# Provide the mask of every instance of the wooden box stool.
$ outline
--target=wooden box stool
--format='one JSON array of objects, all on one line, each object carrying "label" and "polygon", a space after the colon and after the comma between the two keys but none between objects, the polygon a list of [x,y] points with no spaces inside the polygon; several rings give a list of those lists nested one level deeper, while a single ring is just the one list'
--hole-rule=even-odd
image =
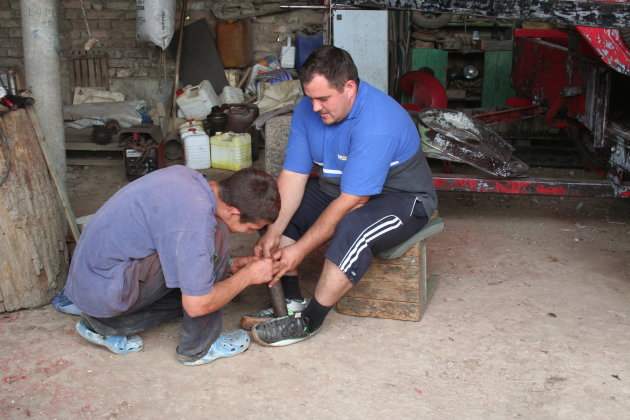
[{"label": "wooden box stool", "polygon": [[426,250],[428,238],[444,230],[444,221],[440,216],[434,216],[424,228],[402,244],[384,251],[373,258],[372,264],[364,276],[337,304],[337,310],[341,314],[413,321],[419,321],[422,317],[437,285],[437,275],[427,276],[427,265]]}]

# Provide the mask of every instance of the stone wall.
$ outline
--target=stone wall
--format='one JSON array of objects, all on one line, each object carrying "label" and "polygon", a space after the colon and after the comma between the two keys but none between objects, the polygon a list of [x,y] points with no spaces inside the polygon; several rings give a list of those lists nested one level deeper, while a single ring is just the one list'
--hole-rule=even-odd
[{"label": "stone wall", "polygon": [[[174,52],[169,48],[164,54],[159,47],[136,41],[136,1],[83,0],[85,20],[80,0],[60,0],[59,29],[64,103],[71,103],[72,97],[69,82],[68,62],[66,58],[72,50],[80,50],[89,39],[86,24],[87,20],[92,37],[99,40],[93,48],[106,51],[108,56],[108,68],[111,90],[125,93],[129,99],[146,99],[149,105],[153,105],[164,91],[165,80],[172,80],[174,73]],[[288,36],[310,24],[322,24],[322,11],[298,9],[252,18],[254,61],[273,53],[278,55]],[[0,71],[13,66],[23,75],[23,58],[19,0],[0,0]],[[202,18],[207,20],[214,31],[216,20],[211,11],[211,0],[188,0],[187,21],[192,22]],[[177,10],[175,28],[179,27],[179,10]],[[177,1],[178,9],[182,1]]]}]

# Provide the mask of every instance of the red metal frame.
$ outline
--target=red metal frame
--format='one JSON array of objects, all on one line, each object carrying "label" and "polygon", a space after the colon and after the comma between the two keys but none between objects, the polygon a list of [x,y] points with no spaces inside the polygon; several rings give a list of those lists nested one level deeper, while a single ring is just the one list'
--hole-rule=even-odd
[{"label": "red metal frame", "polygon": [[540,115],[542,108],[538,104],[516,108],[475,115],[475,118],[479,119],[485,124],[489,126],[501,123],[506,123],[520,121],[536,117]]},{"label": "red metal frame", "polygon": [[608,180],[592,181],[584,180],[574,181],[554,179],[531,179],[527,178],[507,179],[482,178],[476,176],[458,175],[434,174],[434,184],[437,191],[494,193],[528,195],[567,196],[582,197],[617,198],[630,198],[630,184],[622,184],[619,188]]},{"label": "red metal frame", "polygon": [[553,126],[566,126],[566,122],[555,120],[560,108],[566,108],[566,117],[578,117],[585,113],[586,103],[586,93],[567,95],[566,90],[573,88],[578,92],[586,86],[588,81],[588,75],[583,67],[570,56],[568,34],[559,30],[540,29],[536,30],[526,29],[518,29],[514,31],[516,57],[512,71],[513,84],[518,93],[528,98],[535,104],[545,106],[549,109],[545,118]]},{"label": "red metal frame", "polygon": [[[567,32],[545,29],[517,29],[515,33],[515,59],[512,76],[513,85],[521,97],[508,104],[517,108],[474,116],[488,125],[521,120],[534,117],[544,111],[546,123],[553,127],[574,130],[583,125],[593,132],[596,144],[602,144],[607,113],[608,93],[605,76],[606,67],[599,63],[602,52],[591,48],[593,42],[587,38],[571,38]],[[606,179],[597,181],[517,178],[507,179],[484,178],[476,176],[434,174],[436,190],[451,191],[535,195],[604,197],[617,197],[630,198],[630,184],[616,182]],[[582,33],[598,34],[598,42],[604,42],[609,39],[600,34],[615,31],[598,28],[583,28]],[[606,47],[630,54],[624,44],[615,46],[607,42]],[[620,52],[622,59],[617,58],[617,65],[627,58]]]},{"label": "red metal frame", "polygon": [[[619,30],[615,29],[590,27],[580,26],[576,26],[577,29],[596,52],[601,60],[620,73],[630,76],[630,46],[625,45]],[[622,3],[628,2],[628,0],[596,0],[598,1]]]}]

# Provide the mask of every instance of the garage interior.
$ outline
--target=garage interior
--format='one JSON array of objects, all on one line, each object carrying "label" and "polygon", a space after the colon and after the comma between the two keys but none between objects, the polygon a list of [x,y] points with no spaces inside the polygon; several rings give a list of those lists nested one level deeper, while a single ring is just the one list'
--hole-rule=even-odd
[{"label": "garage interior", "polygon": [[[147,2],[84,0],[0,0],[0,196],[0,268],[0,417],[9,419],[42,418],[256,418],[299,417],[376,418],[387,415],[403,418],[573,418],[624,419],[630,411],[630,179],[630,6],[627,2],[507,1],[500,5],[466,1],[366,1],[316,2],[172,0],[158,6],[171,21],[166,36],[155,37],[159,24],[150,21]],[[180,365],[173,355],[179,326],[169,323],[143,332],[144,351],[121,357],[86,343],[75,331],[76,316],[57,312],[49,302],[63,287],[73,249],[84,223],[121,187],[160,167],[193,162],[185,144],[195,137],[208,145],[208,166],[195,168],[216,181],[249,164],[278,176],[293,107],[302,94],[296,75],[309,52],[321,44],[334,44],[352,52],[362,79],[390,94],[408,110],[421,130],[423,147],[433,170],[444,230],[426,240],[426,269],[437,281],[415,322],[380,301],[374,314],[332,311],[321,334],[307,342],[279,349],[252,345],[243,355],[194,369]],[[236,329],[241,315],[257,310],[270,298],[264,287],[251,287],[225,308],[224,330]],[[212,160],[212,141],[227,125],[242,141],[228,151],[230,163]],[[303,263],[301,281],[308,296],[312,295],[323,255],[318,254]],[[233,255],[249,255],[257,235],[232,234]],[[140,24],[141,6],[150,27]]]}]

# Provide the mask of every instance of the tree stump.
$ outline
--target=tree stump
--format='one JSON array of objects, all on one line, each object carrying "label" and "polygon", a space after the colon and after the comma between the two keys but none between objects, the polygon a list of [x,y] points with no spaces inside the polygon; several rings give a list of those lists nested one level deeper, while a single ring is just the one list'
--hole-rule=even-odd
[{"label": "tree stump", "polygon": [[0,312],[37,307],[49,303],[53,295],[64,285],[68,268],[68,254],[65,235],[67,227],[63,209],[40,147],[35,124],[26,109],[19,109],[0,116],[0,183],[10,167],[9,175],[0,187]]}]

